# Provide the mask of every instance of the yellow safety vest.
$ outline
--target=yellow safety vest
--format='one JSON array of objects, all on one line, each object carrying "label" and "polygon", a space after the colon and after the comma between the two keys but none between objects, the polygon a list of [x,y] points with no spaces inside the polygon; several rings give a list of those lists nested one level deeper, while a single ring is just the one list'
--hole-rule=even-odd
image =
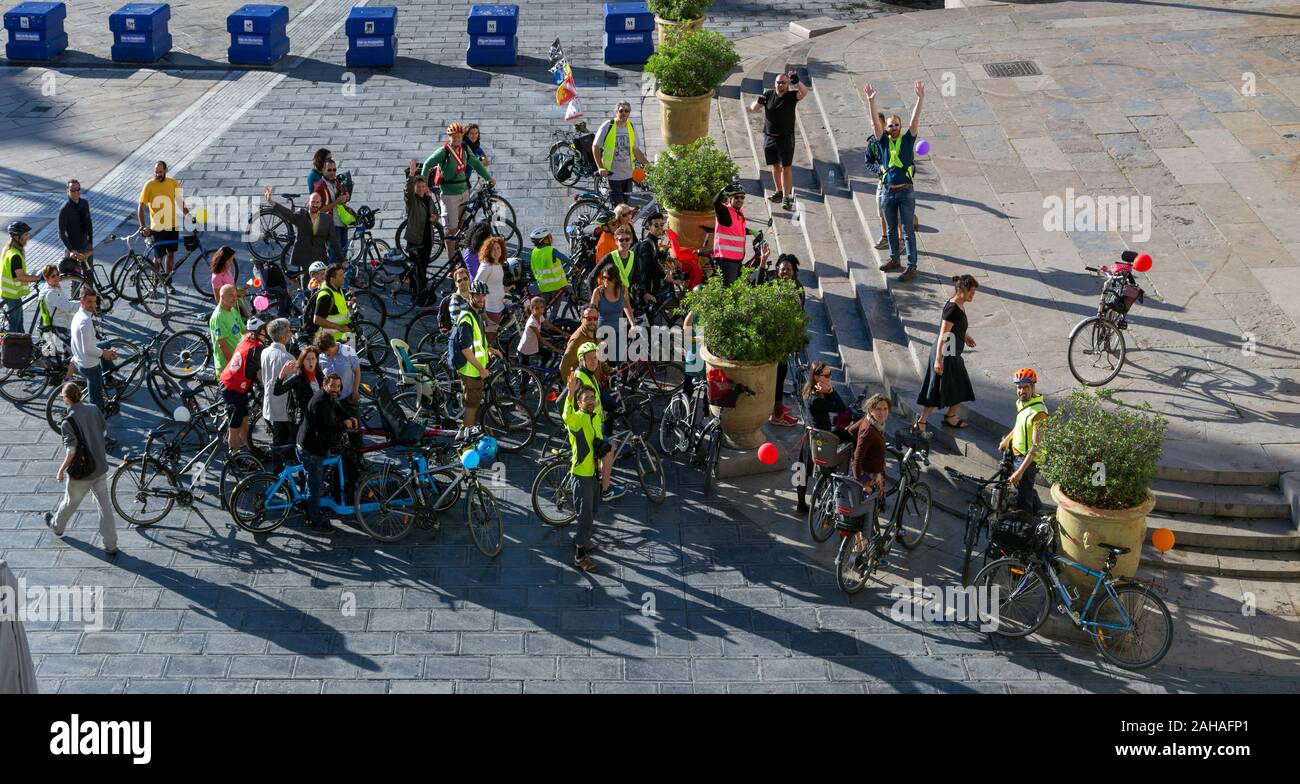
[{"label": "yellow safety vest", "polygon": [[26,292],[26,285],[12,274],[14,258],[18,258],[25,272],[25,256],[22,250],[16,246],[9,249],[4,255],[0,271],[0,293],[4,299],[11,300],[16,299],[21,300]]},{"label": "yellow safety vest", "polygon": [[562,264],[554,257],[554,246],[549,246],[533,248],[530,257],[530,265],[535,279],[540,290],[547,293],[558,290],[568,285],[567,277]]},{"label": "yellow safety vest", "polygon": [[[468,321],[472,325],[473,341],[472,350],[481,365],[486,367],[490,360],[490,353],[479,319],[472,309],[466,309],[460,313],[456,323],[457,328]],[[476,378],[481,375],[477,367],[471,362],[467,362],[457,371],[461,375]]]},{"label": "yellow safety vest", "polygon": [[634,251],[629,250],[625,266],[618,250],[613,250],[610,254],[614,262],[614,265],[617,270],[623,287],[630,288],[630,275],[635,263]]},{"label": "yellow safety vest", "polygon": [[[345,294],[332,289],[327,285],[322,285],[317,294],[318,308],[320,297],[325,296],[331,297],[337,312],[327,320],[345,326],[350,325],[350,315]],[[334,332],[336,341],[342,343],[348,342],[352,336],[349,331]],[[316,315],[324,316],[317,310]]]},{"label": "yellow safety vest", "polygon": [[892,168],[904,169],[908,179],[911,180],[914,172],[914,168],[911,164],[904,168],[901,159],[901,152],[904,135],[903,133],[896,139],[887,135],[889,154],[887,165],[887,169]]},{"label": "yellow safety vest", "polygon": [[601,391],[599,385],[586,368],[580,365],[575,372],[578,378],[582,384],[592,389],[596,392],[596,406],[593,413],[593,420],[598,431],[603,432],[603,426],[604,420],[602,400],[600,394]]},{"label": "yellow safety vest", "polygon": [[[612,169],[614,158],[618,131],[617,120],[613,120],[603,142],[601,164],[604,169]],[[629,154],[635,163],[635,142],[636,138],[633,125],[629,119],[626,127],[629,146]]]},{"label": "yellow safety vest", "polygon": [[1019,455],[1027,455],[1032,443],[1033,421],[1040,413],[1047,415],[1048,411],[1041,395],[1035,395],[1027,401],[1023,402],[1017,400],[1017,415],[1012,436],[1012,448]]}]

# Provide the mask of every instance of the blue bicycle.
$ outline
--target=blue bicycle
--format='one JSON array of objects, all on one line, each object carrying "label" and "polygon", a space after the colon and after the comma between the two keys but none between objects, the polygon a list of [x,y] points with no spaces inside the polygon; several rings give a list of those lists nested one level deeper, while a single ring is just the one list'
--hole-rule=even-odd
[{"label": "blue bicycle", "polygon": [[[1057,607],[1079,628],[1087,632],[1104,658],[1119,667],[1131,670],[1146,668],[1160,661],[1171,647],[1173,628],[1169,609],[1150,587],[1136,582],[1117,580],[1111,574],[1118,558],[1130,549],[1105,543],[1095,545],[1107,552],[1106,562],[1099,572],[1055,553],[1057,530],[1055,518],[1047,517],[1028,527],[1021,554],[988,563],[975,577],[972,585],[988,590],[996,586],[999,592],[996,634],[1006,637],[1025,637],[1043,626],[1050,612],[1055,594]],[[1069,568],[1093,578],[1092,590],[1085,599],[1064,573]]]},{"label": "blue bicycle", "polygon": [[[236,485],[229,498],[229,511],[235,523],[242,529],[258,535],[270,533],[284,524],[296,509],[305,512],[308,499],[306,470],[302,464],[285,465],[279,475],[263,471],[246,476]],[[324,476],[321,503],[322,510],[345,516],[377,511],[378,503],[356,508],[345,499],[345,474],[342,456],[336,455],[323,460]],[[273,451],[292,459],[292,447],[275,447]]]}]

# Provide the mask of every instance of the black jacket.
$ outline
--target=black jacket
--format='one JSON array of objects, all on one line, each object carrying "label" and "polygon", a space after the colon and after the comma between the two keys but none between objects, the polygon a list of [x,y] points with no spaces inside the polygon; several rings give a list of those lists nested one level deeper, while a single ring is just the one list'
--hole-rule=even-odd
[{"label": "black jacket", "polygon": [[633,251],[636,261],[636,268],[634,274],[634,283],[642,291],[658,296],[662,288],[665,275],[662,264],[667,255],[665,251],[661,251],[658,246],[658,241],[647,233],[642,239],[633,246]]},{"label": "black jacket", "polygon": [[328,261],[328,248],[333,247],[338,258],[346,258],[340,246],[334,223],[332,210],[322,210],[319,214],[316,230],[313,234],[311,215],[307,208],[295,208],[291,210],[283,205],[275,204],[273,210],[292,225],[295,232],[295,239],[290,259],[291,267],[305,269],[315,261]]},{"label": "black jacket", "polygon": [[322,376],[318,370],[315,383],[309,382],[306,376],[300,372],[286,379],[274,379],[272,394],[281,395],[288,393],[292,393],[291,401],[292,407],[296,412],[296,421],[301,423],[313,397],[320,392],[320,383]]},{"label": "black jacket", "polygon": [[88,202],[83,198],[74,204],[70,199],[66,201],[59,213],[58,220],[60,239],[68,250],[81,252],[93,246],[93,227]]},{"label": "black jacket", "polygon": [[314,395],[307,407],[307,414],[300,425],[297,440],[298,445],[307,453],[320,457],[328,456],[330,449],[346,431],[343,423],[347,417],[336,399],[321,390]]},{"label": "black jacket", "polygon": [[432,194],[428,194],[422,199],[415,194],[415,178],[410,176],[407,180],[404,196],[405,200],[407,224],[405,234],[405,238],[408,245],[421,246],[428,240],[430,231],[429,217],[438,215]]}]

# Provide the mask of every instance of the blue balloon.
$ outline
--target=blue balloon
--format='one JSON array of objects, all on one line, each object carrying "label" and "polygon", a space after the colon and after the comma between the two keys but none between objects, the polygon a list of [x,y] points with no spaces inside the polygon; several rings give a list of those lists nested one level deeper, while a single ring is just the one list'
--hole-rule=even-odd
[{"label": "blue balloon", "polygon": [[462,454],[461,459],[462,465],[469,470],[474,470],[480,465],[480,455],[475,450],[467,450]]}]

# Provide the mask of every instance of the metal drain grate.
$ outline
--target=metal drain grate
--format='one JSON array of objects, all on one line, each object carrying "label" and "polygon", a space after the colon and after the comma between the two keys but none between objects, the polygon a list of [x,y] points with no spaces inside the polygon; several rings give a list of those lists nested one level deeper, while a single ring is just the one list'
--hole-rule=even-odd
[{"label": "metal drain grate", "polygon": [[1026,60],[995,63],[987,63],[982,66],[990,77],[997,78],[1035,76],[1043,74],[1034,62]]}]

